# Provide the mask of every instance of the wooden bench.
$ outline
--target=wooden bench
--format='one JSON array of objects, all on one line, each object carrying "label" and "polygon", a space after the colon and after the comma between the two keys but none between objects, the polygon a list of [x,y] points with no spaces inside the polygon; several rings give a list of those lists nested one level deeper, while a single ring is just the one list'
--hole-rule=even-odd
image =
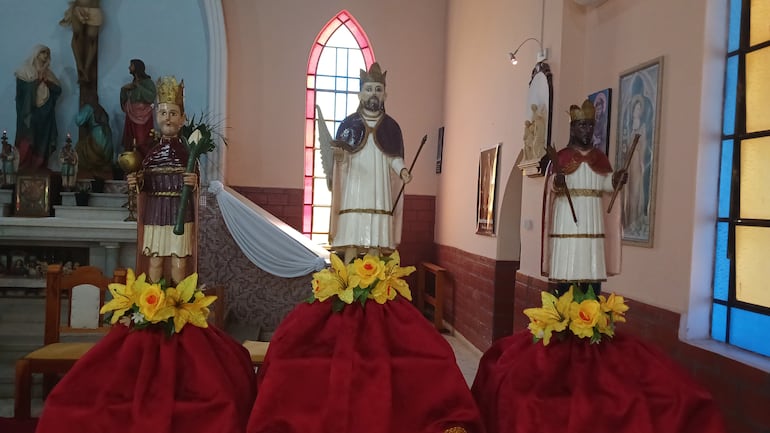
[{"label": "wooden bench", "polygon": [[258,341],[248,340],[243,341],[243,346],[248,350],[252,363],[256,367],[261,366],[264,361],[265,357],[267,351],[269,346],[269,342]]},{"label": "wooden bench", "polygon": [[[418,267],[416,298],[416,306],[421,312],[426,313],[426,304],[431,307],[434,326],[440,332],[444,330],[443,325],[444,295],[445,282],[447,277],[446,269],[435,264],[427,262],[421,262]],[[428,284],[432,278],[433,286],[432,295],[429,291],[430,286]]]}]

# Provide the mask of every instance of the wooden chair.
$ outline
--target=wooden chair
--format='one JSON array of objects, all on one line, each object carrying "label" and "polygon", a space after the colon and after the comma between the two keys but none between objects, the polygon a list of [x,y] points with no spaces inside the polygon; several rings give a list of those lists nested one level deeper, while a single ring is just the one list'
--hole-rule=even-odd
[{"label": "wooden chair", "polygon": [[[67,276],[63,274],[61,264],[48,265],[45,310],[44,346],[16,361],[14,417],[19,418],[30,418],[32,373],[43,373],[43,392],[44,398],[61,375],[67,372],[110,328],[98,311],[104,303],[108,284],[112,282],[126,283],[126,270],[116,269],[112,279],[106,278],[98,268],[91,266],[81,266]],[[76,334],[82,337],[91,333],[94,341],[60,342],[62,334]],[[69,299],[65,321],[61,320],[63,294]]]},{"label": "wooden chair", "polygon": [[245,340],[243,345],[248,351],[253,365],[256,369],[263,364],[265,357],[267,351],[269,347],[269,342],[258,341],[250,340]]}]

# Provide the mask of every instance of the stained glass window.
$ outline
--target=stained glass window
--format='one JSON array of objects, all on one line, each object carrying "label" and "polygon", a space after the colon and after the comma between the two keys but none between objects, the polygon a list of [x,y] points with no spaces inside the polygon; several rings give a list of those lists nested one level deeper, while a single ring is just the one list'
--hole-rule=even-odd
[{"label": "stained glass window", "polygon": [[358,105],[359,73],[361,69],[367,70],[375,60],[368,38],[360,25],[347,11],[343,10],[323,27],[315,41],[309,57],[307,70],[305,155],[303,217],[303,233],[319,244],[324,245],[329,243],[329,233],[331,194],[322,162],[318,137],[318,113],[316,107],[321,111],[326,127],[333,137],[343,118],[355,111]]},{"label": "stained glass window", "polygon": [[712,338],[770,357],[770,341],[762,333],[770,324],[770,287],[767,283],[767,258],[770,254],[770,191],[767,186],[770,182],[770,101],[770,41],[770,3],[766,0],[730,0],[723,114],[722,146],[716,231],[716,254],[713,283],[713,301],[711,331]]}]

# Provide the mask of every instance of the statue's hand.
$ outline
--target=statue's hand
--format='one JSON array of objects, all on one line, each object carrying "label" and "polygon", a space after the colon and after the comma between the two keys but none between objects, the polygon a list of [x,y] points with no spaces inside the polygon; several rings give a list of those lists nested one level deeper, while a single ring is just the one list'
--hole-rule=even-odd
[{"label": "statue's hand", "polygon": [[626,184],[628,179],[628,174],[626,170],[621,169],[613,173],[613,179],[612,177],[613,187],[616,189]]},{"label": "statue's hand", "polygon": [[554,192],[561,193],[565,192],[567,188],[566,180],[564,174],[560,173],[554,175],[553,188]]},{"label": "statue's hand", "polygon": [[401,180],[406,184],[412,181],[412,176],[410,172],[406,168],[402,168],[401,172],[400,173]]},{"label": "statue's hand", "polygon": [[129,190],[136,190],[138,193],[140,189],[139,185],[143,178],[142,172],[136,172],[132,173],[126,174],[126,178]]},{"label": "statue's hand", "polygon": [[193,188],[197,187],[198,181],[198,175],[195,173],[191,173],[188,172],[184,173],[183,178],[184,185],[188,186],[192,186]]},{"label": "statue's hand", "polygon": [[137,177],[138,177],[136,173],[128,173],[126,177],[127,183],[129,187],[133,187],[137,185]]},{"label": "statue's hand", "polygon": [[345,152],[341,147],[335,146],[331,146],[331,148],[333,152],[333,156],[335,161],[339,162],[343,161],[345,153]]}]

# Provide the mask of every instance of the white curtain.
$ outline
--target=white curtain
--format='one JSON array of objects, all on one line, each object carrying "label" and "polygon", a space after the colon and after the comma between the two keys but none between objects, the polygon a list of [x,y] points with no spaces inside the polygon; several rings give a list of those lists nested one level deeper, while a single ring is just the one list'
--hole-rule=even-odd
[{"label": "white curtain", "polygon": [[263,214],[240,200],[227,190],[220,181],[212,181],[209,186],[209,192],[213,193],[216,197],[227,228],[237,244],[249,260],[263,270],[277,276],[287,278],[303,276],[323,269],[326,265],[327,254],[318,247],[315,252],[294,237],[289,234],[274,221],[270,221],[267,213]]}]

